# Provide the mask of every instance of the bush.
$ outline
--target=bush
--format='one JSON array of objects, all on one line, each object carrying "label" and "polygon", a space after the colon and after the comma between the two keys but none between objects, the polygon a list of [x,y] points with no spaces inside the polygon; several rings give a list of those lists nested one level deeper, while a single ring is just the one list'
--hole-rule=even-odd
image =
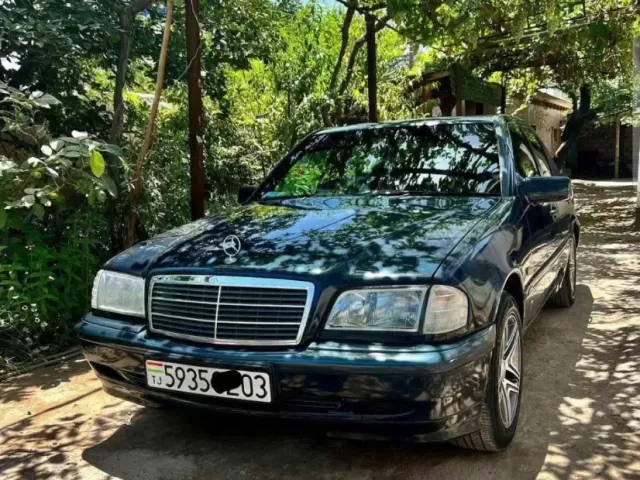
[{"label": "bush", "polygon": [[65,217],[60,231],[52,231],[33,224],[23,223],[20,230],[13,227],[4,231],[0,251],[0,287],[2,294],[0,305],[0,365],[14,363],[25,360],[52,344],[60,350],[73,342],[72,326],[89,309],[92,281],[104,253],[109,250],[98,239],[105,238],[106,225],[99,215],[91,211],[81,211]]},{"label": "bush", "polygon": [[62,349],[70,343],[72,327],[89,306],[92,279],[101,261],[109,253],[103,239],[108,238],[103,201],[118,194],[116,186],[107,173],[103,152],[108,152],[113,159],[120,160],[119,148],[91,138],[85,132],[73,132],[72,136],[52,139],[45,123],[36,120],[38,110],[54,107],[59,103],[54,97],[38,92],[19,91],[0,83],[0,107],[1,145],[0,167],[0,367],[28,359],[50,344]]}]

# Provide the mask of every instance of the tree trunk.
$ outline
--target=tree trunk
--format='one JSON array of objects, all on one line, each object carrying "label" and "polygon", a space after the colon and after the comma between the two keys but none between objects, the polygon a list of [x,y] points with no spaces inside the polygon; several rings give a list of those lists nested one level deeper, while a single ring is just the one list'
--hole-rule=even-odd
[{"label": "tree trunk", "polygon": [[[341,29],[341,45],[338,57],[330,80],[329,89],[329,99],[333,101],[335,94],[335,90],[339,73],[346,53],[349,39],[349,32],[355,11],[355,5],[350,5],[347,10]],[[322,108],[322,115],[325,126],[331,126],[332,122],[330,116],[330,104],[325,104]]]},{"label": "tree trunk", "polygon": [[[113,104],[113,114],[109,137],[109,142],[120,146],[123,134],[125,106],[123,96],[125,85],[134,33],[134,20],[136,15],[151,4],[153,0],[131,0],[129,4],[122,9],[119,14],[120,22],[120,47],[117,60]],[[111,253],[116,253],[122,249],[124,233],[117,226],[118,208],[115,200],[109,196],[107,203],[107,215]],[[117,186],[121,185],[120,165],[114,155],[106,154],[107,171]]]},{"label": "tree trunk", "polygon": [[204,216],[205,210],[205,188],[203,152],[203,110],[201,84],[201,44],[199,18],[199,0],[185,0],[185,22],[186,44],[188,67],[188,106],[189,128],[190,172],[190,199],[191,219],[196,220]]},{"label": "tree trunk", "polygon": [[167,0],[167,4],[165,18],[165,24],[160,55],[158,65],[158,69],[155,89],[155,93],[146,129],[144,139],[134,173],[132,193],[131,210],[129,216],[127,241],[126,247],[133,245],[136,237],[138,214],[138,206],[142,187],[141,182],[141,171],[151,146],[153,138],[153,132],[163,86],[166,61],[169,41],[173,16],[173,5],[172,0]]},{"label": "tree trunk", "polygon": [[374,123],[378,121],[377,102],[377,65],[376,42],[375,17],[372,15],[367,15],[366,20],[367,55],[367,77],[368,99],[368,117],[369,121]]},{"label": "tree trunk", "polygon": [[584,127],[588,125],[596,116],[596,112],[591,109],[591,94],[589,85],[583,85],[580,90],[580,96],[577,109],[574,102],[574,110],[568,117],[567,122],[561,134],[561,144],[555,154],[556,163],[560,171],[568,164],[577,157],[577,142],[580,134]]},{"label": "tree trunk", "polygon": [[120,47],[116,67],[116,73],[113,102],[113,107],[114,111],[109,139],[110,143],[120,145],[123,132],[124,120],[124,105],[123,94],[125,85],[134,33],[133,29],[135,16],[151,4],[154,0],[131,0],[129,4],[120,11]]},{"label": "tree trunk", "polygon": [[[336,117],[339,121],[343,114],[344,102],[343,97],[351,81],[357,57],[363,46],[366,44],[367,38],[366,34],[355,41],[348,60],[345,75],[338,91],[336,97],[342,99],[337,102],[336,113]],[[383,29],[387,24],[391,17],[387,15],[378,20],[376,24],[374,30],[376,33]]]}]

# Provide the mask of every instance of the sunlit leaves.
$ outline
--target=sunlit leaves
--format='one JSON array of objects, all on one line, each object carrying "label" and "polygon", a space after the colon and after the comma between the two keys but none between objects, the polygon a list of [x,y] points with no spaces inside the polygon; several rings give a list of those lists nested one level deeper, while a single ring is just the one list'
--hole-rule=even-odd
[{"label": "sunlit leaves", "polygon": [[72,138],[79,140],[83,140],[87,138],[88,138],[88,136],[87,132],[82,132],[74,130],[72,132]]},{"label": "sunlit leaves", "polygon": [[52,106],[62,104],[59,100],[51,95],[47,94],[43,94],[36,97],[31,98],[39,107],[48,109]]},{"label": "sunlit leaves", "polygon": [[92,150],[90,158],[90,167],[92,172],[94,176],[100,178],[103,174],[105,170],[105,162],[103,157],[101,153],[96,150]]},{"label": "sunlit leaves", "polygon": [[[93,139],[85,132],[73,131],[71,137],[63,137],[51,140],[46,133],[38,137],[32,137],[33,146],[28,157],[19,149],[11,150],[16,159],[0,156],[0,206],[4,216],[14,215],[18,217],[45,222],[47,209],[55,202],[59,204],[67,198],[83,195],[92,204],[97,200],[102,203],[108,196],[115,197],[117,193],[117,187],[107,173],[107,165],[101,151],[108,151],[115,161],[121,161],[122,152],[119,148]],[[41,92],[31,94],[21,91],[11,91],[7,89],[9,95],[6,99],[12,100],[15,106],[14,115],[5,117],[5,126],[21,132],[42,128],[33,120],[33,112],[37,105],[36,101],[47,97]],[[20,119],[18,123],[14,118]],[[23,158],[18,160],[20,154]]]},{"label": "sunlit leaves", "polygon": [[52,148],[48,145],[44,145],[42,146],[41,147],[41,151],[44,155],[49,156],[53,154],[53,152]]}]

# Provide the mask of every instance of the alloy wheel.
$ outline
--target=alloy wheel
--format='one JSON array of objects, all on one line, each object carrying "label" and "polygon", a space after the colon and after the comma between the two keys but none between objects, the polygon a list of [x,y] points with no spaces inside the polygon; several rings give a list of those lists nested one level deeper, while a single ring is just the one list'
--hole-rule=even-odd
[{"label": "alloy wheel", "polygon": [[521,387],[521,347],[519,327],[517,317],[512,311],[506,319],[502,333],[502,337],[499,366],[498,397],[499,414],[505,428],[509,428],[513,422],[517,411]]}]

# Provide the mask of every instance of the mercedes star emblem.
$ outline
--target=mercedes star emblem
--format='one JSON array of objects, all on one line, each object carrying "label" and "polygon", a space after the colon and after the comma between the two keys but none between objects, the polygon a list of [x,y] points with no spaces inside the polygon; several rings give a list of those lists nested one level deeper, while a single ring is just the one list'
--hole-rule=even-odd
[{"label": "mercedes star emblem", "polygon": [[240,240],[237,236],[233,235],[229,235],[223,240],[222,247],[226,255],[230,257],[234,257],[240,252],[241,248],[241,244]]}]

